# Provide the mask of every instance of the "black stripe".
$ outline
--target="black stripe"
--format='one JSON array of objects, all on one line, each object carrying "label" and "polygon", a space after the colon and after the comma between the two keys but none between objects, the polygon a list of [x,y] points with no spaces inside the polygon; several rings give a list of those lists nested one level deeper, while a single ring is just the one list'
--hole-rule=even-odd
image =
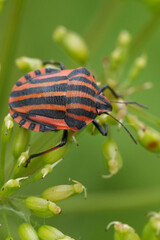
[{"label": "black stripe", "polygon": [[12,116],[13,120],[14,119],[18,117],[18,115],[15,111],[14,114]]},{"label": "black stripe", "polygon": [[80,130],[86,126],[86,123],[83,121],[78,120],[68,116],[66,116],[65,119],[64,119],[69,127],[76,127]]},{"label": "black stripe", "polygon": [[49,74],[47,74],[48,78],[36,79],[32,78],[29,82],[33,84],[41,83],[48,82],[54,82],[62,80],[67,80],[68,79],[67,76],[61,76],[49,77]]},{"label": "black stripe", "polygon": [[95,107],[96,103],[92,100],[90,98],[76,97],[70,97],[72,98],[67,98],[67,104],[76,103],[83,104],[88,106]]},{"label": "black stripe", "polygon": [[25,119],[21,119],[19,123],[19,125],[23,126],[25,124],[26,120]]},{"label": "black stripe", "polygon": [[70,113],[80,116],[83,116],[88,117],[92,119],[96,119],[94,118],[98,115],[97,114],[91,111],[88,111],[84,109],[76,108],[74,109],[67,109],[67,112]]},{"label": "black stripe", "polygon": [[16,86],[18,86],[18,87],[22,85],[22,82],[18,81],[16,82]]},{"label": "black stripe", "polygon": [[26,106],[33,105],[50,104],[62,105],[66,105],[66,97],[64,96],[56,96],[52,97],[51,96],[47,97],[33,98],[26,99],[19,101],[11,102],[9,103],[10,107],[14,109],[14,108]]},{"label": "black stripe", "polygon": [[85,86],[81,85],[68,85],[68,91],[77,91],[84,92],[88,94],[89,94],[94,97],[96,95],[95,91]]},{"label": "black stripe", "polygon": [[45,70],[47,74],[52,73],[56,73],[60,72],[60,70],[55,68],[46,68]]},{"label": "black stripe", "polygon": [[96,84],[97,83],[95,83],[92,81],[84,77],[83,77],[77,76],[79,77],[74,77],[69,79],[69,81],[75,81],[73,80],[79,81],[83,83],[83,82],[91,84],[96,90],[99,90]]},{"label": "black stripe", "polygon": [[23,76],[27,79],[25,80],[30,80],[31,78],[32,77],[28,74],[27,74]]},{"label": "black stripe", "polygon": [[28,129],[30,130],[34,130],[34,129],[36,125],[35,123],[31,123]]},{"label": "black stripe", "polygon": [[34,71],[36,75],[40,75],[41,74],[40,70],[36,70]]},{"label": "black stripe", "polygon": [[42,132],[55,131],[56,129],[56,127],[51,125],[41,124],[40,123],[40,127],[39,131]]},{"label": "black stripe", "polygon": [[61,83],[63,84],[57,84],[52,86],[40,87],[32,87],[34,88],[25,89],[18,91],[13,91],[10,95],[11,97],[15,97],[24,96],[37,93],[50,92],[57,92],[55,91],[62,92],[67,91],[67,85],[69,84],[65,83]]},{"label": "black stripe", "polygon": [[30,111],[29,110],[29,115],[32,116],[36,115],[43,116],[55,119],[64,119],[65,115],[65,112],[63,111],[54,110],[46,109],[35,109]]},{"label": "black stripe", "polygon": [[88,76],[90,76],[90,72],[85,68],[78,68],[80,69],[76,69],[71,72],[68,76],[68,78],[72,78],[71,77],[82,73],[83,74],[84,74]]}]

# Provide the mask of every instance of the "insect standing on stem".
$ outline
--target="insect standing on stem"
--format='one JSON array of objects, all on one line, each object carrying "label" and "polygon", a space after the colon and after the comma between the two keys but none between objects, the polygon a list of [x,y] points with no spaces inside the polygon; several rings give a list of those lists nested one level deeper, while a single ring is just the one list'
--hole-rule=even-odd
[{"label": "insect standing on stem", "polygon": [[33,71],[27,74],[18,80],[14,86],[10,95],[9,101],[10,113],[15,121],[24,128],[39,132],[44,132],[60,130],[64,130],[63,136],[60,144],[46,151],[31,155],[28,160],[26,166],[27,166],[32,158],[39,156],[64,146],[67,142],[68,130],[77,131],[81,130],[87,125],[92,122],[102,135],[107,136],[107,125],[104,129],[95,119],[98,115],[105,113],[112,117],[122,125],[136,143],[136,141],[127,128],[120,122],[107,112],[112,111],[112,106],[109,100],[104,96],[103,91],[108,88],[117,99],[118,95],[107,84],[99,89],[93,76],[86,68],[82,67],[75,69],[66,69],[62,63],[51,61],[53,62],[44,62],[44,64],[50,63],[59,65],[61,69],[49,68],[44,68]]}]

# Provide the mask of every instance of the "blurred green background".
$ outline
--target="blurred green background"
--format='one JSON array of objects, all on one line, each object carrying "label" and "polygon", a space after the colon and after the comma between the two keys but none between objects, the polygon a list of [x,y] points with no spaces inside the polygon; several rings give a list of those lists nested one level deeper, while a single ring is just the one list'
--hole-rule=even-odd
[{"label": "blurred green background", "polygon": [[[1,108],[0,116],[1,124],[4,117],[8,112],[8,98],[12,87],[17,80],[23,73],[15,66],[15,59],[21,56],[25,56],[47,60],[53,59],[64,63],[67,68],[74,68],[78,66],[52,38],[53,30],[59,25],[63,25],[83,36],[89,46],[90,56],[87,67],[94,72],[101,74],[102,70],[102,59],[110,54],[110,52],[114,49],[119,32],[126,29],[132,34],[133,40],[143,32],[146,26],[150,26],[149,30],[142,41],[142,45],[136,46],[134,51],[130,57],[128,65],[140,54],[144,51],[148,56],[148,63],[147,67],[140,76],[139,82],[151,81],[154,85],[152,89],[132,96],[132,101],[137,101],[148,106],[150,112],[160,116],[159,103],[159,98],[160,88],[159,83],[160,69],[159,65],[160,61],[160,27],[158,19],[143,1],[94,0],[90,1],[83,0],[79,1],[71,0],[66,1],[42,0],[24,0],[26,1],[7,0],[5,4],[0,17],[0,50],[1,62],[7,65],[6,72],[1,75],[0,84],[1,100],[0,104]],[[85,202],[82,195],[67,200],[59,204],[62,208],[62,214],[51,219],[41,220],[41,223],[51,224],[72,237],[91,240],[102,239],[112,239],[113,234],[112,230],[105,232],[106,225],[111,221],[118,220],[129,224],[134,227],[139,234],[145,222],[146,222],[145,213],[155,210],[159,210],[160,200],[160,156],[147,151],[138,144],[137,146],[131,141],[123,129],[119,132],[113,127],[114,137],[118,144],[123,157],[124,165],[121,171],[115,176],[107,180],[102,179],[100,175],[106,171],[105,165],[102,153],[102,145],[106,138],[100,135],[92,136],[85,131],[78,137],[79,147],[73,144],[63,162],[59,164],[53,172],[43,181],[27,187],[20,192],[23,194],[38,195],[47,187],[54,185],[64,184],[68,184],[68,178],[70,177],[79,181],[87,187],[88,191],[88,198]],[[17,230],[17,224],[22,222],[14,215],[7,215],[15,233]],[[33,138],[38,139],[40,133],[33,133]],[[11,155],[8,151],[7,159],[10,159]],[[35,148],[39,148],[38,142]]]}]

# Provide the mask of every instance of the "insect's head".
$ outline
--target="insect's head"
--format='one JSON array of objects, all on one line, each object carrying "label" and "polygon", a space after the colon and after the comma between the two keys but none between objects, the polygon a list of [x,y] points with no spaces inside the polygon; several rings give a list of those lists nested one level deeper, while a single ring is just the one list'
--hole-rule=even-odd
[{"label": "insect's head", "polygon": [[101,113],[105,113],[111,111],[112,111],[112,106],[109,100],[104,96],[103,92],[99,93],[96,97],[97,101],[96,102],[96,106],[98,115],[103,114]]}]

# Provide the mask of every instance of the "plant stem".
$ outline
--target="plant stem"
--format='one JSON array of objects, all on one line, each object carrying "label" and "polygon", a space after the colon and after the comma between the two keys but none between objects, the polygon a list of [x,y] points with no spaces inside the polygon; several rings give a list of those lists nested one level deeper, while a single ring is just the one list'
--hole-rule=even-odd
[{"label": "plant stem", "polygon": [[135,39],[134,40],[131,46],[130,50],[130,54],[133,55],[137,52],[137,51],[149,38],[153,33],[154,32],[156,28],[159,23],[160,17],[159,15],[153,15],[153,16],[139,32]]},{"label": "plant stem", "polygon": [[[6,35],[2,49],[1,56],[1,61],[2,67],[0,73],[0,103],[1,115],[5,114],[4,113],[5,106],[4,102],[7,96],[7,91],[9,83],[10,78],[9,77],[11,73],[11,69],[13,65],[14,59],[14,54],[16,49],[19,27],[20,20],[21,14],[23,7],[24,0],[13,0],[15,1],[11,1],[11,13],[8,13],[8,23],[4,25],[6,25]],[[2,117],[1,120],[2,122]],[[1,121],[0,124],[1,126]]]},{"label": "plant stem", "polygon": [[2,215],[3,213],[4,224],[6,228],[7,233],[10,237],[11,234],[9,229],[8,222],[6,216],[5,210],[3,208]]},{"label": "plant stem", "polygon": [[115,16],[120,8],[121,4],[122,6],[122,1],[116,0],[110,0],[110,2],[109,2],[105,0],[102,3],[102,4],[97,15],[93,21],[92,24],[88,30],[85,38],[90,47],[92,53],[99,47],[101,42],[104,38],[102,35],[106,34],[112,26],[113,24],[111,23],[115,20]]},{"label": "plant stem", "polygon": [[0,182],[3,186],[5,179],[5,156],[6,144],[2,143],[1,151],[0,162]]},{"label": "plant stem", "polygon": [[63,206],[61,207],[65,209],[65,213],[88,213],[93,213],[101,211],[111,211],[124,210],[147,207],[152,206],[153,206],[153,204],[158,206],[160,201],[160,193],[159,188],[155,189],[141,189],[127,190],[119,191],[112,193],[110,193],[88,194],[88,198],[86,202],[81,198],[83,197],[69,199],[71,200],[69,201],[63,201],[65,202],[60,204]]}]

